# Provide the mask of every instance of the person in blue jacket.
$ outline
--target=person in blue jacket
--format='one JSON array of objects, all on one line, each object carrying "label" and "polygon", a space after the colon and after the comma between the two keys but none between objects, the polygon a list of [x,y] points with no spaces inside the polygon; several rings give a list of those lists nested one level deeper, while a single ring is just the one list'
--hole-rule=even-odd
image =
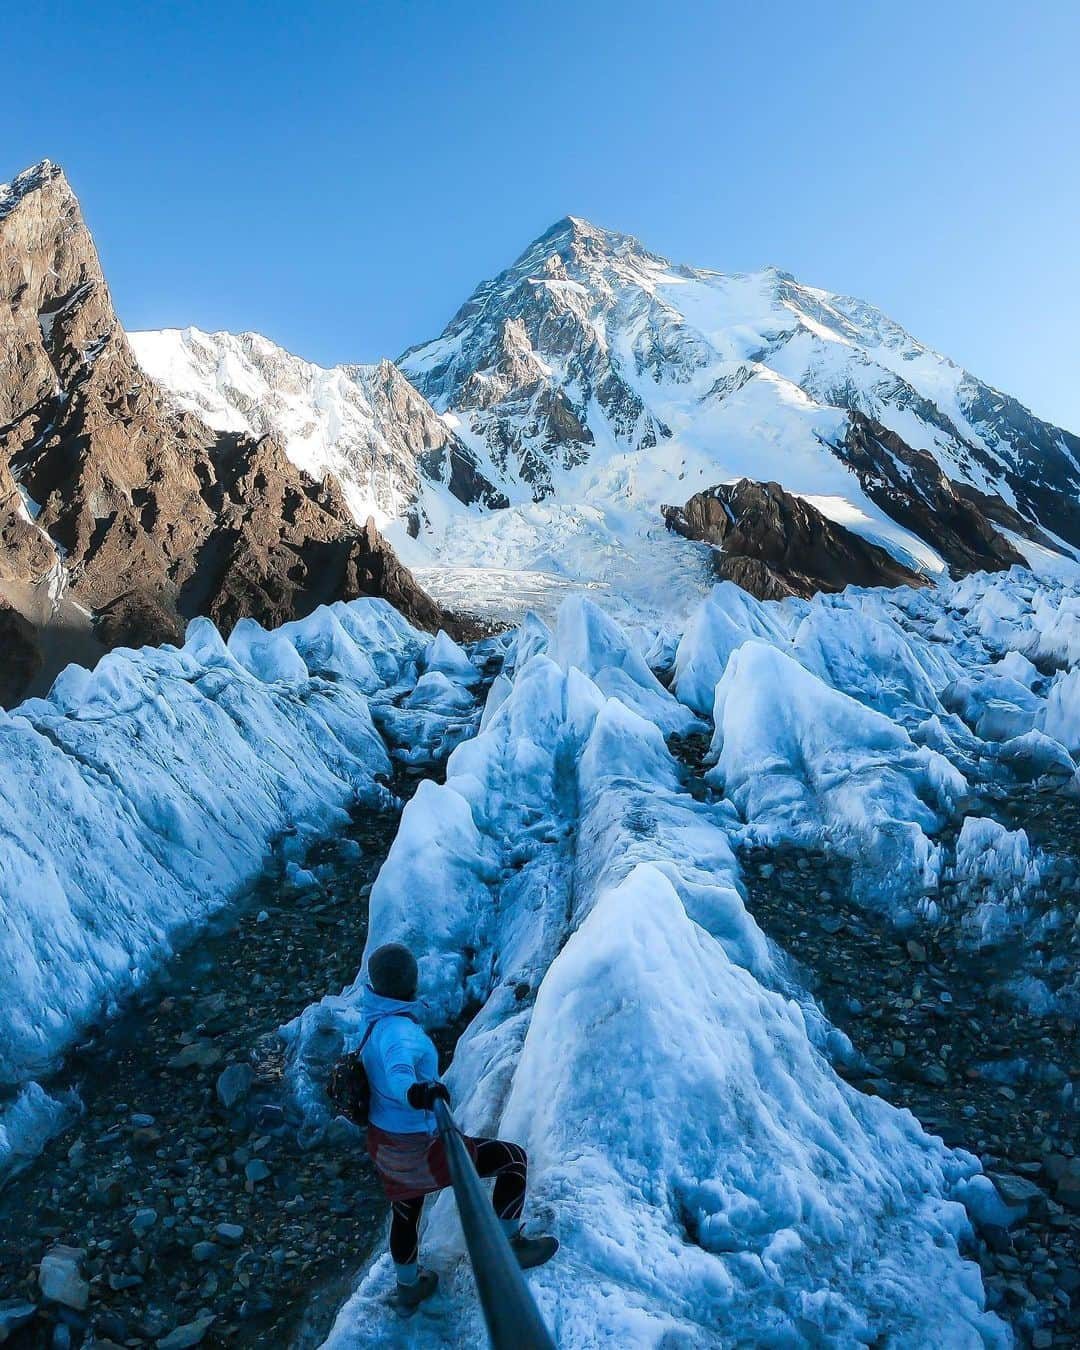
[{"label": "person in blue jacket", "polygon": [[[437,1049],[416,1019],[418,970],[415,958],[405,945],[391,943],[379,947],[369,958],[361,1008],[365,1016],[361,1055],[370,1086],[368,1149],[386,1196],[392,1205],[389,1246],[397,1277],[399,1303],[413,1307],[434,1293],[438,1276],[418,1265],[419,1228],[425,1196],[451,1184],[445,1149],[438,1133],[432,1107],[438,1098],[449,1102],[449,1092],[439,1078]],[[527,1156],[518,1143],[465,1136],[465,1144],[481,1177],[494,1177],[493,1205],[522,1269],[546,1262],[558,1248],[554,1237],[525,1237],[520,1225],[527,1185]]]}]

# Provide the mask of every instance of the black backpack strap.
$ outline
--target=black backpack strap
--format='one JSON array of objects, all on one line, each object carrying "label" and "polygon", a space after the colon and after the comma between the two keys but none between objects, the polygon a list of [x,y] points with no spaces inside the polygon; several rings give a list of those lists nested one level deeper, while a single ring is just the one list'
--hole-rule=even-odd
[{"label": "black backpack strap", "polygon": [[418,1020],[412,1013],[403,1013],[389,1012],[375,1017],[369,1024],[357,1049],[353,1053],[359,1058],[377,1025],[394,1017],[403,1017],[419,1025]]}]

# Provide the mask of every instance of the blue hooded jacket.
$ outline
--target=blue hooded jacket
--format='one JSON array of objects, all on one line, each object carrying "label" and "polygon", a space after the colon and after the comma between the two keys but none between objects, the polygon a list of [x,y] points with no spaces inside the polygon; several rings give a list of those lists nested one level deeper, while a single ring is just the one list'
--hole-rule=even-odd
[{"label": "blue hooded jacket", "polygon": [[436,1129],[434,1113],[414,1109],[407,1101],[407,1092],[414,1083],[434,1081],[439,1077],[437,1050],[422,1027],[412,1019],[420,1005],[417,1001],[403,1001],[376,994],[369,986],[364,988],[360,1007],[365,1019],[361,1038],[371,1023],[376,1024],[361,1055],[371,1088],[369,1119],[372,1124],[390,1133],[434,1133]]}]

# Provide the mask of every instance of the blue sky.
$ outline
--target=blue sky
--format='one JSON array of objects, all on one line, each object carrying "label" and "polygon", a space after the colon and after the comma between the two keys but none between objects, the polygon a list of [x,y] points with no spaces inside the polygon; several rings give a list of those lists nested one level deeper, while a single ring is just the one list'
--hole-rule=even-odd
[{"label": "blue sky", "polygon": [[1075,95],[1080,6],[1047,0],[1033,6],[998,3],[651,4],[633,0],[318,3],[30,3],[6,16],[0,180],[44,156],[62,162],[81,199],[127,326],[256,329],[314,361],[374,360],[437,333],[479,280],[502,268],[555,219],[570,212],[637,236],[677,261],[738,271],[776,263],[805,281],[869,299],[926,341],[1051,418],[1080,431],[1076,316],[1080,313],[1080,102]]}]

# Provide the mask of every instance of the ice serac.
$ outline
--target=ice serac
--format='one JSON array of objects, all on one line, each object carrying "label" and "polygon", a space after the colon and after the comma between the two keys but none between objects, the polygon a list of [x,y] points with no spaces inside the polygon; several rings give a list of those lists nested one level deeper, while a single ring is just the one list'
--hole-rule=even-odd
[{"label": "ice serac", "polygon": [[[559,1346],[862,1345],[1006,1347],[1009,1332],[984,1306],[977,1267],[960,1254],[969,1229],[954,1192],[978,1170],[976,1160],[924,1133],[912,1114],[850,1088],[831,1067],[844,1045],[748,912],[732,839],[733,811],[688,792],[660,728],[669,713],[636,668],[626,632],[571,599],[546,653],[526,653],[494,697],[481,733],[450,756],[445,785],[425,783],[404,811],[400,831],[371,893],[368,950],[396,938],[418,953],[427,1017],[440,1024],[474,1008],[446,1078],[463,1129],[521,1140],[531,1159],[528,1222],[557,1232],[560,1258],[530,1275],[530,1286]],[[326,1343],[333,1350],[368,1344],[417,1350],[435,1344],[482,1344],[483,1327],[451,1194],[429,1201],[422,1253],[440,1275],[440,1292],[422,1319],[401,1320],[387,1309],[394,1279],[388,1255],[376,1249]],[[361,1034],[362,973],[351,987],[312,1006],[286,1028],[290,1079],[309,1114],[329,1122],[321,1087],[331,1055]],[[906,746],[905,769],[928,763],[893,725],[840,693],[853,727],[895,732],[887,751]]]},{"label": "ice serac", "polygon": [[[286,830],[297,843],[344,823],[355,801],[382,799],[376,781],[391,765],[369,707],[385,687],[409,682],[429,637],[413,629],[384,600],[363,599],[322,609],[272,634],[248,619],[227,644],[206,618],[192,622],[184,646],[110,652],[91,673],[72,665],[58,678],[48,699],[27,699],[14,715],[0,714],[0,992],[0,1086],[19,1082],[49,1062],[105,1004],[139,984],[172,950],[179,934],[202,923],[263,866],[271,846]],[[340,677],[347,656],[351,678]]]},{"label": "ice serac", "polygon": [[888,552],[830,520],[809,503],[788,493],[777,483],[759,483],[743,478],[732,484],[718,486],[693,495],[682,507],[664,505],[661,510],[668,528],[684,536],[718,546],[712,557],[717,574],[764,600],[777,600],[789,595],[811,596],[819,591],[838,591],[850,584],[865,586],[924,585],[926,579],[892,557]]},{"label": "ice serac", "polygon": [[[630,237],[569,216],[536,240],[512,266],[479,286],[438,337],[407,350],[398,364],[469,445],[482,449],[510,502],[513,522],[484,522],[470,563],[497,549],[502,566],[541,566],[547,549],[570,574],[592,556],[597,574],[612,575],[612,556],[625,552],[626,577],[662,566],[655,522],[661,503],[681,502],[717,484],[743,479],[778,483],[834,521],[889,552],[900,566],[928,574],[1004,568],[1018,562],[1026,542],[1080,544],[1080,438],[1048,424],[915,340],[869,304],[803,284],[776,268],[737,275],[673,264]],[[745,562],[739,576],[762,592],[773,582],[760,562]],[[463,547],[461,530],[434,541],[445,552]]]},{"label": "ice serac", "polygon": [[484,476],[473,454],[397,368],[387,360],[370,365],[346,364],[327,369],[293,355],[257,333],[207,333],[188,328],[130,333],[129,338],[140,367],[163,387],[173,408],[193,413],[216,430],[275,436],[295,465],[317,478],[334,475],[356,520],[363,523],[370,514],[380,526],[390,520],[405,519],[415,534],[425,517],[425,488],[441,484],[462,504],[506,504]]},{"label": "ice serac", "polygon": [[59,581],[88,609],[108,616],[102,632],[110,643],[179,639],[186,619],[204,613],[226,628],[245,614],[271,625],[309,612],[322,602],[379,592],[384,581],[393,582],[395,601],[422,626],[435,626],[440,611],[396,563],[375,530],[357,526],[337,485],[328,477],[320,481],[295,468],[276,441],[236,431],[217,433],[192,413],[174,411],[138,365],[115,314],[94,246],[73,193],[59,168],[45,161],[0,189],[0,537],[0,577],[31,585],[59,563]]}]

